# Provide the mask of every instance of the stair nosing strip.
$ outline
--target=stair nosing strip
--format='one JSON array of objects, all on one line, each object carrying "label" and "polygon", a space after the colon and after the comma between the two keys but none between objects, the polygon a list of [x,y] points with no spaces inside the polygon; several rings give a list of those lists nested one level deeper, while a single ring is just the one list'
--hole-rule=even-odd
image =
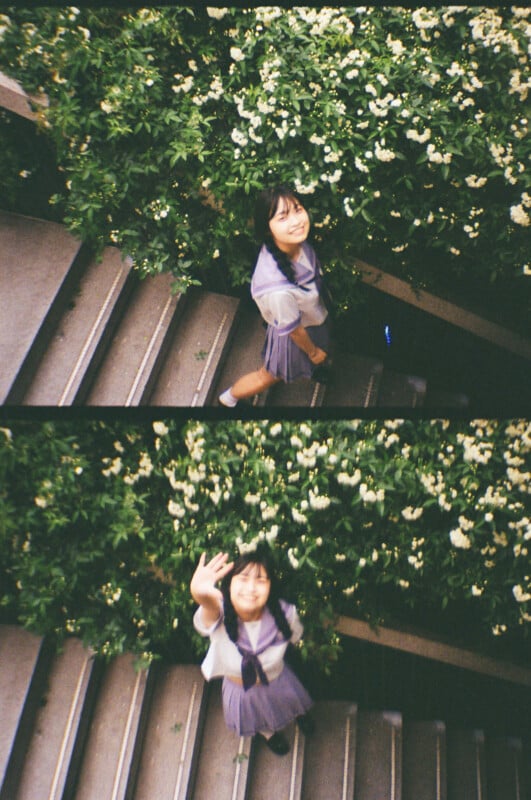
[{"label": "stair nosing strip", "polygon": [[396,800],[396,733],[396,729],[393,724],[391,727],[391,789],[390,800]]},{"label": "stair nosing strip", "polygon": [[225,312],[220,323],[203,369],[201,374],[191,402],[191,407],[195,407],[197,404],[199,399],[199,395],[203,387],[203,385],[206,379],[206,375],[213,359],[215,350],[218,344],[222,332],[228,317],[228,312]]},{"label": "stair nosing strip", "polygon": [[521,800],[520,781],[520,776],[519,769],[518,758],[517,754],[515,750],[513,750],[513,759],[515,776],[515,780],[516,796],[515,800]]},{"label": "stair nosing strip", "polygon": [[437,800],[442,800],[442,790],[441,767],[441,737],[439,732],[436,737],[436,790]]},{"label": "stair nosing strip", "polygon": [[90,661],[90,657],[86,657],[81,674],[79,676],[74,695],[70,708],[64,735],[62,740],[51,787],[49,795],[49,800],[55,800],[57,792],[57,788],[60,774],[68,741],[70,740],[75,712],[78,705],[80,695],[86,672]]},{"label": "stair nosing strip", "polygon": [[243,754],[244,747],[245,743],[245,737],[241,736],[240,738],[237,757],[235,774],[233,786],[232,799],[230,800],[236,800],[238,791],[241,773],[241,763],[240,758]]},{"label": "stair nosing strip", "polygon": [[310,403],[310,407],[312,408],[316,407],[319,393],[321,386],[321,384],[317,382],[315,385],[314,389]]},{"label": "stair nosing strip", "polygon": [[117,800],[119,785],[123,772],[126,751],[129,740],[135,712],[136,702],[140,688],[140,684],[143,674],[140,669],[136,678],[132,699],[130,705],[121,745],[117,769],[115,774],[115,778],[111,795],[111,800]]},{"label": "stair nosing strip", "polygon": [[170,295],[159,318],[159,320],[155,330],[151,338],[147,349],[139,367],[132,386],[126,399],[125,406],[130,406],[141,379],[148,360],[155,346],[156,341],[164,323],[165,318],[169,308],[174,299],[174,297]]},{"label": "stair nosing strip", "polygon": [[348,776],[350,761],[350,749],[351,727],[351,720],[350,715],[347,715],[345,725],[345,736],[344,759],[343,779],[342,800],[347,800]]},{"label": "stair nosing strip", "polygon": [[178,772],[174,791],[173,800],[177,800],[180,792],[184,773],[184,762],[190,739],[191,723],[196,696],[199,683],[195,681],[192,688],[192,692],[189,704],[183,744],[181,750]]},{"label": "stair nosing strip", "polygon": [[108,292],[103,305],[99,312],[97,317],[90,331],[83,347],[57,405],[62,406],[66,404],[66,398],[79,371],[83,360],[96,335],[96,331],[101,322],[103,316],[110,304],[112,296],[121,277],[124,269],[121,266]]},{"label": "stair nosing strip", "polygon": [[481,775],[480,752],[480,742],[476,739],[475,745],[476,767],[477,793],[477,800],[483,800],[483,795]]},{"label": "stair nosing strip", "polygon": [[369,407],[371,400],[374,386],[375,378],[374,372],[370,374],[369,383],[365,397],[364,406],[365,408]]},{"label": "stair nosing strip", "polygon": [[296,724],[295,729],[295,733],[293,745],[293,754],[291,767],[289,800],[294,800],[295,796],[295,789],[296,777],[298,761],[298,752],[299,740],[300,736],[298,727]]}]

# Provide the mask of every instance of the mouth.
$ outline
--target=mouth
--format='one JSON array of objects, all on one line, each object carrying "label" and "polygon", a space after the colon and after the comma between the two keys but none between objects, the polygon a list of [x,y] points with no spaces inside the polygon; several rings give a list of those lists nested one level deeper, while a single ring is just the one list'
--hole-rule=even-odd
[{"label": "mouth", "polygon": [[306,229],[304,225],[301,225],[294,229],[290,232],[290,235],[294,236],[299,235],[305,232],[305,228]]}]

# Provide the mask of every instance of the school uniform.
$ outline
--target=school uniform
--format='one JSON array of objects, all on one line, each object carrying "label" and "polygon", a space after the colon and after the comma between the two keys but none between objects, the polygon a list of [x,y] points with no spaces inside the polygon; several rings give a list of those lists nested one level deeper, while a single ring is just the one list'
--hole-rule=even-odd
[{"label": "school uniform", "polygon": [[290,382],[302,377],[310,378],[315,367],[306,353],[297,346],[288,334],[300,326],[304,327],[315,344],[325,351],[329,350],[328,312],[320,294],[321,282],[320,267],[314,250],[306,241],[302,246],[298,259],[293,264],[296,282],[291,284],[281,271],[272,253],[263,245],[260,251],[251,279],[251,293],[267,326],[266,340],[263,352],[264,366],[270,373],[286,382]]},{"label": "school uniform", "polygon": [[198,608],[194,616],[194,626],[201,635],[210,637],[210,647],[201,666],[202,673],[206,680],[223,677],[222,694],[224,715],[227,726],[238,734],[247,736],[266,731],[273,732],[280,731],[299,716],[306,714],[313,704],[309,695],[293,672],[284,662],[284,656],[289,643],[295,643],[301,638],[303,629],[295,607],[281,600],[281,604],[292,632],[291,639],[285,640],[268,608],[264,609],[262,616],[259,621],[248,623],[238,620],[238,638],[236,644],[230,639],[223,622],[223,614],[211,627],[206,627],[202,619],[202,608]]}]

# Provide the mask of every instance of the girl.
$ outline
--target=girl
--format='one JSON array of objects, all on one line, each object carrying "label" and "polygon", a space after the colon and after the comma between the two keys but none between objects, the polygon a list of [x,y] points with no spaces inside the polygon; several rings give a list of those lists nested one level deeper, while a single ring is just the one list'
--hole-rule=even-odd
[{"label": "girl", "polygon": [[329,344],[326,308],[321,296],[321,273],[314,250],[307,242],[310,225],[308,214],[295,194],[287,188],[281,186],[265,190],[258,197],[255,210],[255,230],[258,241],[263,242],[253,273],[251,284],[251,294],[268,326],[263,354],[264,363],[261,368],[238,379],[235,384],[220,395],[219,401],[223,406],[234,407],[238,402],[263,391],[280,380],[291,382],[301,377],[311,378],[315,368],[326,361]]},{"label": "girl", "polygon": [[[314,703],[293,672],[284,662],[284,655],[289,643],[296,643],[302,635],[302,627],[295,607],[278,598],[275,575],[270,561],[265,553],[254,552],[241,556],[234,562],[229,563],[227,554],[218,553],[207,563],[203,552],[190,585],[192,596],[199,606],[194,616],[194,626],[201,635],[210,637],[210,647],[202,665],[202,671],[206,680],[223,676],[222,693],[224,716],[228,727],[243,736],[261,734],[274,754],[283,755],[289,751],[289,745],[281,730],[295,719],[305,735],[312,732],[313,722],[306,714]],[[221,591],[215,586],[222,579]]]}]

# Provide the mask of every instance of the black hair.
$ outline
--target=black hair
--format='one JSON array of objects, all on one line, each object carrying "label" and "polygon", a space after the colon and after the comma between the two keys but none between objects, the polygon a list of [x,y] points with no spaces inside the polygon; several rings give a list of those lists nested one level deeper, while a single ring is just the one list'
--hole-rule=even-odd
[{"label": "black hair", "polygon": [[236,643],[238,636],[238,618],[230,597],[230,586],[232,577],[242,572],[250,564],[262,565],[265,570],[270,581],[270,591],[266,605],[273,616],[278,627],[286,640],[291,638],[292,632],[283,610],[280,604],[279,587],[273,562],[271,556],[267,550],[259,548],[255,551],[244,554],[236,559],[232,570],[223,580],[221,585],[224,607],[224,623],[230,639]]},{"label": "black hair", "polygon": [[274,258],[279,268],[291,284],[296,282],[293,265],[288,255],[275,244],[269,225],[270,221],[276,213],[281,199],[291,200],[299,205],[303,205],[295,191],[284,185],[277,186],[265,189],[258,194],[255,205],[254,224],[256,239],[265,245]]}]

